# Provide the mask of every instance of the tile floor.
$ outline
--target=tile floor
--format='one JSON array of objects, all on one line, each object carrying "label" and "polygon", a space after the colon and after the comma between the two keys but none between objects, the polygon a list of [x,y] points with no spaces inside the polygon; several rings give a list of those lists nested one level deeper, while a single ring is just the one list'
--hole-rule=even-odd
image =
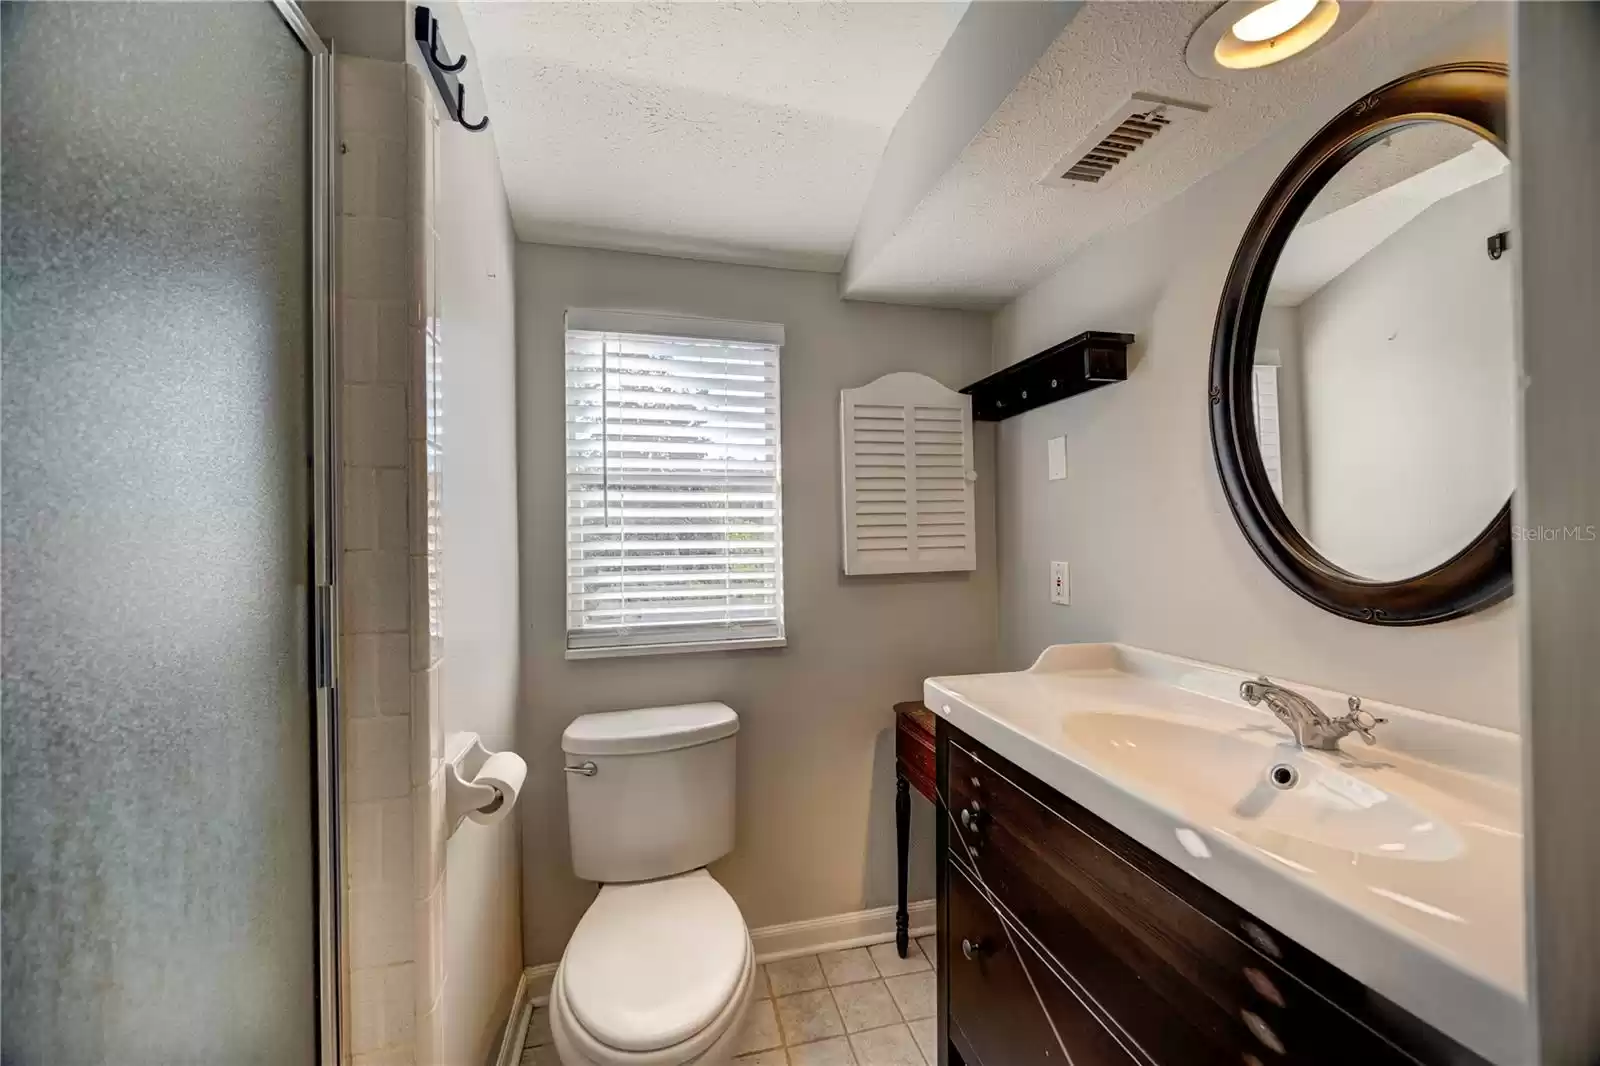
[{"label": "tile floor", "polygon": [[[735,1048],[735,1066],[933,1066],[936,1062],[934,938],[926,937],[914,943],[907,959],[899,958],[892,943],[799,957],[762,966],[755,997]],[[559,1066],[551,1041],[547,1008],[540,1007],[533,1016],[520,1066]]]}]

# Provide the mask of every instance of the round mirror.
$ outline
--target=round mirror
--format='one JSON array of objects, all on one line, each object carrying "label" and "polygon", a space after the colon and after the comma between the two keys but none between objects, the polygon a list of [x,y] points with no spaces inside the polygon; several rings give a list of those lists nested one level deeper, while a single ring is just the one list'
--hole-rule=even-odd
[{"label": "round mirror", "polygon": [[1324,186],[1291,231],[1268,284],[1253,360],[1256,436],[1273,490],[1291,522],[1318,553],[1352,575],[1389,582],[1409,578],[1444,564],[1476,539],[1504,505],[1514,487],[1512,274],[1510,257],[1489,252],[1491,238],[1510,230],[1510,162],[1497,146],[1458,126],[1432,121],[1405,126],[1364,146]]},{"label": "round mirror", "polygon": [[1502,68],[1473,63],[1421,72],[1369,94],[1323,130],[1295,159],[1269,193],[1240,246],[1219,313],[1212,368],[1213,442],[1229,502],[1256,551],[1295,591],[1337,614],[1380,624],[1420,624],[1481,609],[1511,592],[1509,498],[1514,485],[1515,372],[1512,309],[1510,161],[1504,153],[1505,74]]}]

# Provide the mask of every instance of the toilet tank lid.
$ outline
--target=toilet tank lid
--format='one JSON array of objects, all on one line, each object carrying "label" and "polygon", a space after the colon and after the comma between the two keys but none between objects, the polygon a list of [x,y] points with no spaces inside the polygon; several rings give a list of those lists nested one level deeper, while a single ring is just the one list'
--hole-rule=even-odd
[{"label": "toilet tank lid", "polygon": [[696,746],[732,736],[738,729],[738,717],[731,708],[721,703],[701,703],[586,714],[574,720],[563,733],[563,751],[570,755],[611,755],[655,753]]}]

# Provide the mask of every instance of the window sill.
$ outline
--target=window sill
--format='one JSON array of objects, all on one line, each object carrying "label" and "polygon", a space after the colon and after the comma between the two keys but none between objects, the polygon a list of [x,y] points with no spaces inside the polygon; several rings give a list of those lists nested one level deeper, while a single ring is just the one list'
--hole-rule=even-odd
[{"label": "window sill", "polygon": [[701,652],[734,651],[785,647],[787,642],[785,637],[739,640],[724,640],[690,643],[583,648],[569,648],[565,650],[565,660],[575,660],[644,656]]}]

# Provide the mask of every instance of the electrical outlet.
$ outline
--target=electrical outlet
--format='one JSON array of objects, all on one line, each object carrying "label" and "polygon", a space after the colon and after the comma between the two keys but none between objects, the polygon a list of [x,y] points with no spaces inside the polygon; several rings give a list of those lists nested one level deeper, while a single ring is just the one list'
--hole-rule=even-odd
[{"label": "electrical outlet", "polygon": [[1051,590],[1050,597],[1051,603],[1061,605],[1069,605],[1069,588],[1068,563],[1064,561],[1052,561],[1051,566]]},{"label": "electrical outlet", "polygon": [[1052,481],[1066,479],[1067,475],[1066,442],[1064,435],[1047,439],[1048,468],[1048,479]]}]

